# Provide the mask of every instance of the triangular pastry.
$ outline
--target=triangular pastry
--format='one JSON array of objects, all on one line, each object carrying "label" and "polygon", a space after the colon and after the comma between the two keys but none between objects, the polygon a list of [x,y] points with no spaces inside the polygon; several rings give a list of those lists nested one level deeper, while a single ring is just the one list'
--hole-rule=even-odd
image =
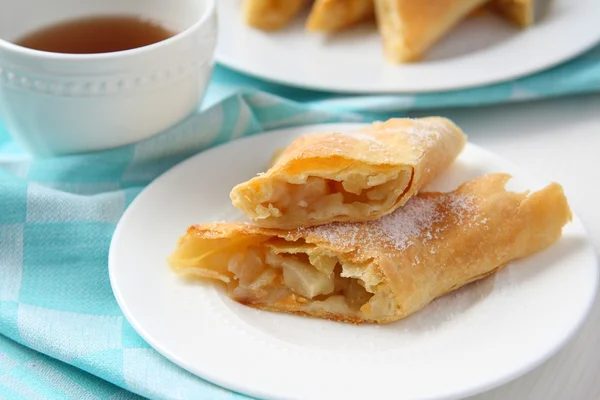
[{"label": "triangular pastry", "polygon": [[258,225],[285,229],[323,224],[336,221],[362,221],[376,219],[403,205],[408,199],[447,168],[462,150],[466,142],[466,137],[459,127],[447,119],[438,116],[419,119],[397,118],[382,122],[376,122],[362,129],[345,133],[326,133],[305,135],[295,140],[275,158],[275,163],[266,172],[234,187],[230,195],[234,206],[241,210]]},{"label": "triangular pastry", "polygon": [[550,2],[549,0],[494,0],[489,4],[493,9],[520,27],[525,28],[531,26],[545,14]]},{"label": "triangular pastry", "polygon": [[243,0],[242,7],[244,19],[248,25],[266,31],[271,31],[280,29],[286,25],[302,10],[302,6],[308,1],[304,0]]},{"label": "triangular pastry", "polygon": [[210,223],[191,226],[168,260],[173,272],[186,277],[219,281],[227,287],[229,296],[239,302],[256,308],[355,323],[387,323],[401,319],[421,309],[436,298],[495,272],[512,260],[527,256],[551,245],[561,236],[562,228],[571,218],[571,212],[561,186],[554,183],[535,193],[512,193],[503,188],[510,177],[504,174],[492,174],[466,183],[450,193],[420,193],[395,212],[376,221],[361,223],[339,223],[288,231],[258,227],[244,223]]},{"label": "triangular pastry", "polygon": [[373,0],[316,0],[313,5],[306,24],[306,28],[310,31],[329,32],[335,32],[349,27],[374,16],[374,7]]},{"label": "triangular pastry", "polygon": [[474,10],[489,0],[374,0],[379,29],[382,35],[386,57],[393,62],[399,63],[416,61],[422,58],[427,51],[431,47],[449,31]]}]

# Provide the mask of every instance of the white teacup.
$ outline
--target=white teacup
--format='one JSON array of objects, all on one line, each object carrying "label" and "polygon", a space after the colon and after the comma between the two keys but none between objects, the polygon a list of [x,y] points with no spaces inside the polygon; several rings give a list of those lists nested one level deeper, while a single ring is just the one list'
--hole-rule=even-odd
[{"label": "white teacup", "polygon": [[[53,0],[0,0],[0,112],[0,119],[4,122],[15,139],[35,156],[49,156],[106,149],[132,143],[156,134],[175,124],[193,111],[201,101],[212,72],[217,30],[215,0]],[[111,53],[87,54],[71,54],[44,52],[18,46],[11,42],[38,29],[67,20],[101,15],[138,16],[154,20],[167,29],[178,33],[171,38],[144,47]]]}]

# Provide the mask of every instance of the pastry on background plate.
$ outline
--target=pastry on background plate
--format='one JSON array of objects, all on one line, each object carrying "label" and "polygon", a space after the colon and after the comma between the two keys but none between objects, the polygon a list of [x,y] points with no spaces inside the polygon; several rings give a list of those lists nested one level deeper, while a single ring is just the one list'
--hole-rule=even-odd
[{"label": "pastry on background plate", "polygon": [[503,174],[494,174],[466,182],[453,192],[420,193],[401,208],[379,220],[362,223],[338,223],[288,231],[258,227],[244,223],[209,223],[191,226],[181,238],[168,261],[174,272],[185,277],[220,281],[226,286],[230,297],[239,302],[256,308],[355,323],[387,323],[401,319],[421,309],[433,300],[462,286],[494,273],[512,260],[528,256],[553,244],[561,235],[563,226],[571,219],[571,212],[561,186],[554,183],[535,193],[513,193],[504,188],[510,176]]},{"label": "pastry on background plate", "polygon": [[244,19],[248,25],[262,30],[271,31],[280,29],[289,23],[301,10],[303,5],[307,4],[307,0],[243,0],[242,7]]},{"label": "pastry on background plate", "polygon": [[241,210],[255,223],[261,226],[286,229],[323,224],[336,221],[358,221],[373,220],[389,213],[401,206],[412,196],[446,169],[456,158],[466,144],[466,137],[462,130],[451,121],[440,117],[429,117],[420,119],[397,118],[382,122],[376,122],[359,130],[343,133],[326,133],[305,135],[298,138],[276,156],[274,164],[264,173],[234,187],[230,195],[234,206]]},{"label": "pastry on background plate", "polygon": [[385,55],[391,61],[397,63],[411,62],[420,60],[432,46],[436,43],[461,21],[489,0],[374,0],[379,29],[383,39]]},{"label": "pastry on background plate", "polygon": [[494,0],[489,4],[493,9],[520,27],[525,28],[532,25],[542,18],[548,7],[550,2],[549,0]]},{"label": "pastry on background plate", "polygon": [[373,17],[374,15],[374,7],[373,0],[316,0],[313,5],[306,24],[306,28],[310,31],[329,32],[333,32],[341,30]]}]

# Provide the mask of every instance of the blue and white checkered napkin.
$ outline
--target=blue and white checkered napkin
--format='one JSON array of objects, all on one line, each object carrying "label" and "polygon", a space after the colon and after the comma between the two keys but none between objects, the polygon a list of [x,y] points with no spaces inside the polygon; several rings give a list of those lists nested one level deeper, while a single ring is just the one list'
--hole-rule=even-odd
[{"label": "blue and white checkered napkin", "polygon": [[[364,111],[363,119],[390,117],[388,112],[437,106],[468,106],[600,90],[600,52],[599,48],[573,61],[549,71],[513,82],[488,87],[448,93],[411,96],[343,97],[279,87],[250,79],[219,68],[205,103],[209,107],[197,112],[168,131],[137,144],[97,153],[31,161],[23,156],[0,124],[0,399],[14,400],[61,399],[138,399],[138,395],[154,399],[241,399],[245,397],[213,385],[179,368],[162,357],[140,338],[124,318],[112,294],[107,273],[107,257],[111,235],[120,216],[136,195],[153,179],[180,161],[216,144],[269,129],[315,123],[360,120],[353,112]],[[248,90],[247,85],[258,85],[263,92]]]}]

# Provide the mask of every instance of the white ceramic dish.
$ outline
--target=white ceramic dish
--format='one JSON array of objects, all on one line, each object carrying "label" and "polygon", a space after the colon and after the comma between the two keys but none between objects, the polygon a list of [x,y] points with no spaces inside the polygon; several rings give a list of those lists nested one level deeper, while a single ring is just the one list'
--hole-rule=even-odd
[{"label": "white ceramic dish", "polygon": [[[187,370],[218,384],[252,396],[271,399],[354,399],[377,398],[422,399],[454,399],[490,389],[529,371],[554,354],[573,334],[585,318],[595,296],[598,274],[595,255],[580,221],[576,218],[566,228],[560,241],[546,251],[510,265],[494,276],[439,299],[420,312],[404,320],[386,326],[358,326],[255,310],[230,301],[221,289],[206,283],[188,283],[171,273],[164,260],[174,248],[177,239],[190,224],[207,221],[234,220],[241,217],[230,204],[228,193],[234,185],[249,178],[267,166],[271,152],[303,133],[334,129],[354,129],[357,124],[337,124],[288,129],[237,140],[192,157],[158,178],[139,195],[124,214],[115,231],[109,254],[110,279],[117,300],[126,317],[145,340],[166,357]],[[520,170],[499,157],[473,145],[468,145],[458,161],[433,185],[433,189],[448,190],[466,180],[492,172],[506,171],[516,177],[508,184],[511,189],[538,189],[543,186],[528,179]]]},{"label": "white ceramic dish", "polygon": [[[150,0],[99,1],[91,0],[56,0],[51,2],[43,0],[0,0],[0,116],[11,134],[31,153],[37,156],[48,156],[99,150],[123,145],[141,140],[167,129],[191,113],[202,98],[212,72],[217,30],[217,24],[215,0],[184,0],[173,2]],[[153,20],[177,34],[169,39],[147,46],[124,51],[98,54],[68,54],[44,52],[17,46],[11,42],[33,31],[62,21],[98,15],[131,15]]]},{"label": "white ceramic dish", "polygon": [[240,0],[220,0],[219,5],[219,41],[216,54],[217,60],[225,66],[263,79],[303,88],[336,92],[369,93],[429,92],[464,88],[494,83],[530,74],[568,60],[593,46],[600,38],[600,25],[598,21],[600,2],[593,0],[555,0],[546,18],[533,28],[521,31],[492,15],[471,18],[460,25],[432,49],[424,61],[409,65],[391,65],[385,62],[380,38],[374,26],[364,26],[329,38],[307,34],[303,27],[304,18],[299,18],[288,28],[276,33],[265,33],[246,26],[240,15]]}]

